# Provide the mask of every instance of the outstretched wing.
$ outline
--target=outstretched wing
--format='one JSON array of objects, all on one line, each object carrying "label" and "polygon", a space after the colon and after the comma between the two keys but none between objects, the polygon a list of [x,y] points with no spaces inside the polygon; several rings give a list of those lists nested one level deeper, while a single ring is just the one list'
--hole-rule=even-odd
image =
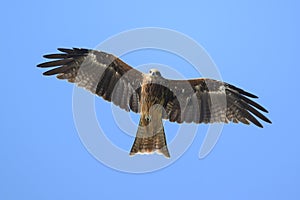
[{"label": "outstretched wing", "polygon": [[185,122],[206,123],[223,122],[227,123],[231,121],[236,123],[241,122],[248,125],[251,122],[260,127],[263,127],[256,117],[257,117],[266,122],[270,123],[272,122],[259,111],[268,112],[267,110],[249,98],[258,98],[258,97],[241,89],[229,84],[223,82],[210,79],[200,78],[202,79],[185,80],[168,80],[169,90],[173,93],[167,92],[168,96],[164,97],[166,101],[164,105],[166,113],[165,118],[170,120],[172,122],[176,122],[180,123]]},{"label": "outstretched wing", "polygon": [[112,101],[116,105],[128,111],[131,110],[135,112],[139,112],[140,87],[143,79],[143,74],[128,65],[118,58],[110,54],[100,51],[77,48],[70,49],[58,48],[61,53],[55,54],[44,55],[45,58],[52,59],[56,59],[56,60],[39,64],[38,67],[44,68],[55,67],[43,73],[45,75],[57,75],[57,79],[66,79],[70,82],[75,83],[79,86],[84,88],[101,97],[108,101]]}]

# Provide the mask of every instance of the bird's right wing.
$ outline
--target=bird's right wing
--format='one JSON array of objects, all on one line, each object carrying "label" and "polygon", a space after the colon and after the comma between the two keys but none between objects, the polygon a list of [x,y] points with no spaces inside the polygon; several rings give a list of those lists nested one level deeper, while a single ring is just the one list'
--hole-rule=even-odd
[{"label": "bird's right wing", "polygon": [[44,55],[45,58],[52,59],[56,59],[56,60],[43,63],[36,66],[43,68],[56,67],[43,73],[45,75],[57,75],[57,79],[66,79],[70,82],[77,84],[77,86],[82,87],[103,98],[108,101],[113,102],[114,104],[127,111],[131,110],[135,112],[139,112],[140,87],[143,79],[143,74],[137,70],[134,69],[115,56],[104,52],[93,50],[77,48],[70,49],[58,48],[61,53],[55,54]]}]

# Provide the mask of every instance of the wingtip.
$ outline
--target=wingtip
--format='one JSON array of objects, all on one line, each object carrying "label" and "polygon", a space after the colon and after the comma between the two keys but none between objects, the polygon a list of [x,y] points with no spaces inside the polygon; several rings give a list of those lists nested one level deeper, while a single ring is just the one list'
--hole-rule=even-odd
[{"label": "wingtip", "polygon": [[68,54],[64,53],[57,53],[59,54],[55,53],[57,54],[49,54],[43,55],[44,58],[49,59],[64,59],[68,57]]},{"label": "wingtip", "polygon": [[59,47],[57,49],[58,51],[71,50],[73,48],[69,48]]},{"label": "wingtip", "polygon": [[263,125],[259,122],[254,124],[260,128],[263,128]]},{"label": "wingtip", "polygon": [[58,51],[66,53],[72,53],[74,50],[74,48],[57,48]]},{"label": "wingtip", "polygon": [[261,105],[259,109],[264,112],[267,113],[269,113],[269,111],[263,107]]},{"label": "wingtip", "polygon": [[36,66],[40,68],[45,68],[49,67],[49,62],[43,62],[45,63],[41,63]]},{"label": "wingtip", "polygon": [[257,98],[255,99],[259,98],[259,97],[253,94],[246,91],[244,91],[244,95],[245,95],[252,98]]},{"label": "wingtip", "polygon": [[54,74],[50,74],[49,71],[47,71],[42,74],[45,76],[50,76]]},{"label": "wingtip", "polygon": [[[265,121],[264,119],[264,121],[270,124],[272,124],[272,123],[267,117]],[[264,128],[264,126],[263,125],[259,123],[260,124],[255,124],[260,128]]]},{"label": "wingtip", "polygon": [[266,122],[270,124],[272,124],[272,121],[267,118],[265,119],[267,119]]}]

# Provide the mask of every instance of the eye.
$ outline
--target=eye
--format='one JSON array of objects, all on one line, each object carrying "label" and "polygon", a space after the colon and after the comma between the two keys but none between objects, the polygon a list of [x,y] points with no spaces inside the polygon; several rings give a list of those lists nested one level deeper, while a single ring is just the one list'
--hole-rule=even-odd
[{"label": "eye", "polygon": [[150,70],[149,73],[152,74],[152,70]]}]

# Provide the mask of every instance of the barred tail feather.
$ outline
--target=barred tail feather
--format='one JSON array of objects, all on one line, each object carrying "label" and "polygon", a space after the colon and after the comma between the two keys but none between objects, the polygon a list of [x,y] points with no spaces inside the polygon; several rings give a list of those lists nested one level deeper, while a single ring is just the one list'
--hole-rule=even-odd
[{"label": "barred tail feather", "polygon": [[[152,129],[150,125],[146,126],[142,126],[140,120],[140,125],[139,125],[135,140],[131,149],[130,154],[130,155],[141,154],[152,154],[154,153],[163,154],[165,157],[170,158],[170,155],[167,146],[165,134],[162,122],[158,124],[160,124],[160,125],[159,129]],[[153,131],[156,130],[158,131]]]}]

